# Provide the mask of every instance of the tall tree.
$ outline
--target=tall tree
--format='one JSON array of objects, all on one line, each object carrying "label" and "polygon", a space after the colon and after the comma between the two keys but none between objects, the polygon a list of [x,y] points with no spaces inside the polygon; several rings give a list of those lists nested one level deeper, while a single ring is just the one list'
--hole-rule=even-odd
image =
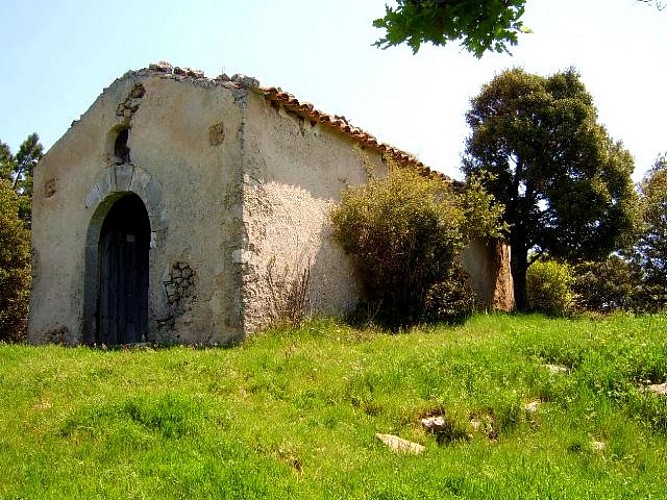
[{"label": "tall tree", "polygon": [[[517,45],[519,33],[531,31],[525,27],[520,19],[524,13],[526,0],[398,0],[396,9],[385,5],[385,16],[374,21],[373,26],[385,29],[385,35],[374,44],[382,48],[408,43],[415,54],[423,43],[430,42],[435,45],[442,45],[459,40],[465,49],[479,58],[487,51],[508,52],[508,46]],[[653,4],[661,11],[666,5],[663,0],[636,0],[640,2]]]},{"label": "tall tree", "polygon": [[20,146],[17,154],[13,155],[8,145],[5,144],[0,141],[0,179],[4,179],[9,182],[12,188],[18,196],[19,207],[18,212],[19,216],[29,228],[30,226],[32,193],[33,181],[33,172],[34,168],[43,155],[43,147],[39,141],[39,136],[35,133],[28,136]]},{"label": "tall tree", "polygon": [[642,209],[643,225],[640,238],[635,248],[634,260],[641,266],[645,283],[645,287],[650,308],[659,309],[667,307],[667,154],[658,157],[653,167],[649,170],[639,186]]},{"label": "tall tree", "polygon": [[5,179],[0,179],[0,341],[19,340],[25,337],[27,325],[27,318],[30,283],[30,234],[22,220],[18,217],[19,207],[19,200],[9,181]]},{"label": "tall tree", "polygon": [[32,189],[33,183],[33,169],[43,154],[43,148],[36,133],[32,133],[20,146],[18,153],[13,155],[8,145],[0,141],[0,339],[13,341],[24,339],[27,331],[27,321],[29,294],[31,277],[30,272],[30,233]]},{"label": "tall tree", "polygon": [[526,310],[526,272],[531,262],[544,253],[571,261],[602,258],[616,248],[630,243],[638,218],[636,196],[630,176],[633,169],[633,158],[621,143],[612,141],[603,127],[597,123],[597,111],[577,72],[573,68],[547,77],[525,73],[521,68],[504,71],[483,87],[481,93],[473,99],[466,119],[473,131],[467,142],[463,170],[468,178],[485,171],[492,175],[486,177],[485,188],[506,206],[505,221],[509,226],[508,235],[512,250],[512,270],[517,308]]}]

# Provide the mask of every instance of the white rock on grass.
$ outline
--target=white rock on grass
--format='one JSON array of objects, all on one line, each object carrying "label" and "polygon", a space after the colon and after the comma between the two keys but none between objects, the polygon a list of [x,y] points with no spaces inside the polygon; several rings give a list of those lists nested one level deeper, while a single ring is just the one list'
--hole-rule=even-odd
[{"label": "white rock on grass", "polygon": [[423,427],[428,431],[436,434],[444,432],[448,429],[448,424],[444,416],[432,416],[430,417],[422,418],[421,421]]},{"label": "white rock on grass", "polygon": [[646,390],[647,390],[661,396],[667,396],[667,383],[662,383],[664,384],[654,384],[646,386]]},{"label": "white rock on grass", "polygon": [[377,433],[375,437],[381,441],[391,449],[392,451],[397,452],[411,454],[419,454],[425,451],[425,447],[417,443],[412,442],[393,435]]},{"label": "white rock on grass", "polygon": [[526,412],[531,413],[535,413],[540,405],[541,405],[541,401],[540,400],[536,400],[528,403],[524,405],[524,408]]}]

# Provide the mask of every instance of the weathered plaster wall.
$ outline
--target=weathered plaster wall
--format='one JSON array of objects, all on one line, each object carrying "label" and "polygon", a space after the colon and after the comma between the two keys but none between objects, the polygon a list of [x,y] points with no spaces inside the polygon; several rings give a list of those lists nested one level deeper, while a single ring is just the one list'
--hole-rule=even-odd
[{"label": "weathered plaster wall", "polygon": [[[153,77],[146,84],[146,97],[155,96],[155,100],[142,105],[133,125],[135,144],[131,146],[133,161],[156,173],[162,185],[163,218],[168,221],[164,241],[158,243],[152,280],[151,307],[156,323],[159,340],[214,343],[227,341],[242,334],[238,267],[232,263],[232,254],[239,245],[241,222],[241,146],[239,134],[242,114],[239,102],[244,96],[206,80],[175,81],[171,78]],[[184,293],[177,280],[189,272],[194,273],[194,289]]]},{"label": "weathered plaster wall", "polygon": [[270,103],[257,95],[248,100],[248,113],[244,138],[244,209],[245,249],[238,256],[245,268],[244,305],[247,331],[252,332],[266,325],[281,296],[276,297],[274,283],[292,284],[308,268],[310,273],[307,297],[307,314],[340,314],[353,308],[358,299],[358,289],[350,263],[338,245],[333,242],[329,217],[330,210],[339,200],[345,185],[358,185],[368,180],[363,158],[372,165],[380,176],[386,172],[378,154],[361,151],[350,139],[329,129],[321,123],[313,123]]},{"label": "weathered plaster wall", "polygon": [[[86,278],[86,261],[95,256],[95,246],[103,218],[110,205],[109,200],[123,192],[136,192],[146,204],[153,234],[150,253],[149,300],[149,340],[214,343],[227,341],[242,334],[242,315],[239,266],[232,263],[232,254],[241,244],[241,124],[244,90],[232,89],[205,79],[189,79],[142,70],[125,76],[112,84],[42,160],[35,173],[34,225],[33,238],[35,279],[31,304],[30,337],[31,342],[62,340],[72,343],[95,340],[85,336],[84,310],[93,298],[89,292],[91,273]],[[128,126],[129,133],[130,162],[119,166],[113,147],[118,128]]]},{"label": "weathered plaster wall", "polygon": [[[358,185],[367,181],[369,165],[380,177],[387,172],[378,153],[360,149],[352,140],[321,123],[313,122],[268,101],[257,97],[249,99],[244,136],[244,211],[245,247],[234,256],[244,266],[244,285],[243,298],[247,333],[258,330],[272,320],[281,297],[306,269],[310,271],[306,314],[340,314],[353,308],[359,299],[359,289],[349,260],[332,238],[329,212],[340,200],[341,192],[346,185]],[[508,248],[494,242],[474,241],[462,256],[463,263],[470,274],[482,307],[498,310],[511,310],[513,306]]]}]

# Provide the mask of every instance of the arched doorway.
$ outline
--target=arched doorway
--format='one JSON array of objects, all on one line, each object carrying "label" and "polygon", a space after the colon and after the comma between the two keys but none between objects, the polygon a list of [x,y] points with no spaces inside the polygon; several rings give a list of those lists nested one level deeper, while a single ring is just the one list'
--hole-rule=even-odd
[{"label": "arched doorway", "polygon": [[125,344],[145,341],[147,333],[148,283],[149,254],[151,230],[147,211],[141,198],[135,194],[129,193],[116,200],[108,211],[101,228],[99,243],[99,269],[96,326],[98,341],[105,344]]}]

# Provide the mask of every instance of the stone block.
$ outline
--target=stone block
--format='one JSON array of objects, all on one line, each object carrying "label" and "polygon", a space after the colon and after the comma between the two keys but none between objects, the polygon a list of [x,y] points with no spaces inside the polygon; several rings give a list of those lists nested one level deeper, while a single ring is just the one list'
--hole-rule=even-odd
[{"label": "stone block", "polygon": [[426,450],[426,448],[420,444],[409,441],[393,435],[377,433],[375,437],[389,447],[392,451],[397,452],[411,454],[420,454]]},{"label": "stone block", "polygon": [[118,191],[129,191],[134,171],[134,166],[131,164],[122,164],[115,167],[116,182],[116,186]]}]

